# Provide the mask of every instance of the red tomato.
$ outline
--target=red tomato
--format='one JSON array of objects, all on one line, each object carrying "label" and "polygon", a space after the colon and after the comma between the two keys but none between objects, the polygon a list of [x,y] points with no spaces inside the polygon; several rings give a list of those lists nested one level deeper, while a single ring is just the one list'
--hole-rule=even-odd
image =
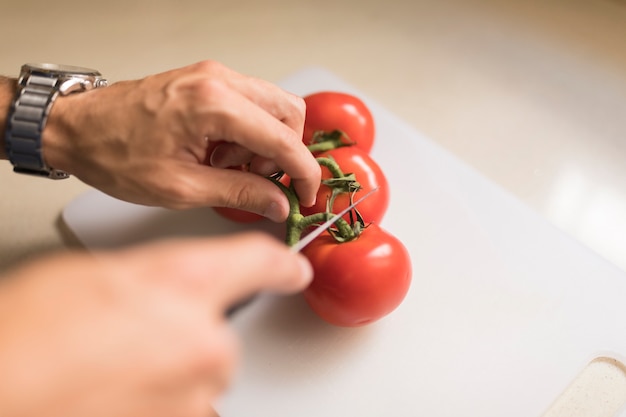
[{"label": "red tomato", "polygon": [[367,106],[358,98],[352,95],[340,92],[324,91],[304,97],[306,105],[306,115],[304,127],[303,142],[309,146],[313,135],[316,131],[330,132],[336,130],[341,130],[361,149],[369,153],[373,145],[375,133],[375,127],[373,117]]},{"label": "red tomato", "polygon": [[[332,155],[344,174],[353,173],[362,188],[354,195],[354,199],[377,187],[379,191],[375,192],[358,205],[357,209],[362,216],[365,223],[380,223],[387,211],[390,195],[388,182],[382,170],[374,160],[364,151],[353,146],[334,149],[317,155],[319,157],[327,157]],[[326,203],[332,192],[329,186],[321,184],[318,192],[316,204],[311,207],[301,207],[301,214],[307,215],[326,211]],[[336,197],[331,211],[336,213],[350,205],[350,195],[346,193]],[[332,178],[330,171],[326,167],[322,167],[322,179]],[[349,222],[349,213],[343,217]]]},{"label": "red tomato", "polygon": [[411,283],[412,267],[409,253],[403,244],[395,237],[375,224],[371,224],[356,240],[338,244],[330,234],[323,234],[303,249],[303,253],[310,261],[314,270],[314,280],[304,292],[305,299],[314,312],[326,321],[337,326],[354,327],[374,322],[392,312],[403,301]]}]

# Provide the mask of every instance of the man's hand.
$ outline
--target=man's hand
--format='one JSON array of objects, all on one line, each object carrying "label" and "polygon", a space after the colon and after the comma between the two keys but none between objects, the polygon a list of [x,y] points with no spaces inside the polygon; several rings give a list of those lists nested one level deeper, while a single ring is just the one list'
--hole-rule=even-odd
[{"label": "man's hand", "polygon": [[259,291],[287,293],[302,290],[312,278],[310,266],[303,256],[291,253],[285,245],[266,235],[251,233],[222,238],[167,241],[116,251],[91,254],[65,254],[31,263],[8,274],[0,282],[0,407],[3,417],[162,417],[208,417],[212,402],[229,383],[237,360],[237,343],[224,318],[224,312],[235,303]]},{"label": "man's hand", "polygon": [[[258,213],[276,221],[284,221],[288,213],[287,199],[277,187],[263,177],[281,169],[291,177],[302,204],[309,206],[313,204],[320,181],[320,167],[302,142],[305,107],[304,101],[268,82],[239,74],[214,61],[206,61],[134,81],[119,82],[105,88],[59,98],[53,107],[43,137],[43,152],[49,166],[69,172],[89,184],[115,197],[132,202],[174,208],[186,208],[198,206],[219,206],[234,207]],[[250,173],[222,168],[250,163]]]}]

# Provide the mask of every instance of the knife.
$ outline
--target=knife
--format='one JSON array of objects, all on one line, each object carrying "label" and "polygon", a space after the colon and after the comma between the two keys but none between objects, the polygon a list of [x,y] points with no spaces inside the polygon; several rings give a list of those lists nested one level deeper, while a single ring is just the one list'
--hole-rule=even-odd
[{"label": "knife", "polygon": [[313,231],[300,240],[290,248],[292,252],[299,252],[306,246],[325,231],[331,227],[338,219],[342,217],[351,210],[368,197],[373,193],[378,190],[378,187],[375,187],[355,201],[349,206],[342,210],[320,225]]}]

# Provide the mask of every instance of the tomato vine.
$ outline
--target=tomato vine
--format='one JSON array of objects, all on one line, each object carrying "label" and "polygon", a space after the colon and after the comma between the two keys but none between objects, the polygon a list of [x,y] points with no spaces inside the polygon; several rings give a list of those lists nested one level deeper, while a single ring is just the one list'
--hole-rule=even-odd
[{"label": "tomato vine", "polygon": [[[301,213],[299,200],[295,191],[292,185],[287,186],[280,182],[280,177],[269,177],[281,190],[287,197],[289,204],[289,212],[286,223],[286,232],[285,241],[288,246],[293,246],[299,241],[303,233],[309,228],[324,222],[333,217],[332,206],[334,198],[329,199],[326,211],[310,214],[305,216]],[[333,174],[333,178],[334,182],[330,182],[333,189],[334,194],[336,189],[338,194],[344,192],[350,192],[360,189],[353,174],[344,175],[337,163],[330,158],[316,158],[319,164],[328,167]],[[363,228],[364,224],[357,213],[357,221],[350,224],[344,218],[339,218],[331,229],[331,232],[338,242],[346,242],[357,238]]]}]

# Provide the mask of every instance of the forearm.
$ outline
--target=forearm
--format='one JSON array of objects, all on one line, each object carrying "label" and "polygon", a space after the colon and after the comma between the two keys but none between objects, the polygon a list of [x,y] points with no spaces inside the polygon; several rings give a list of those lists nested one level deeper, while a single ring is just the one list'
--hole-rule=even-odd
[{"label": "forearm", "polygon": [[6,118],[17,87],[17,81],[15,78],[11,78],[0,76],[0,159],[7,159],[5,148],[5,140]]}]

